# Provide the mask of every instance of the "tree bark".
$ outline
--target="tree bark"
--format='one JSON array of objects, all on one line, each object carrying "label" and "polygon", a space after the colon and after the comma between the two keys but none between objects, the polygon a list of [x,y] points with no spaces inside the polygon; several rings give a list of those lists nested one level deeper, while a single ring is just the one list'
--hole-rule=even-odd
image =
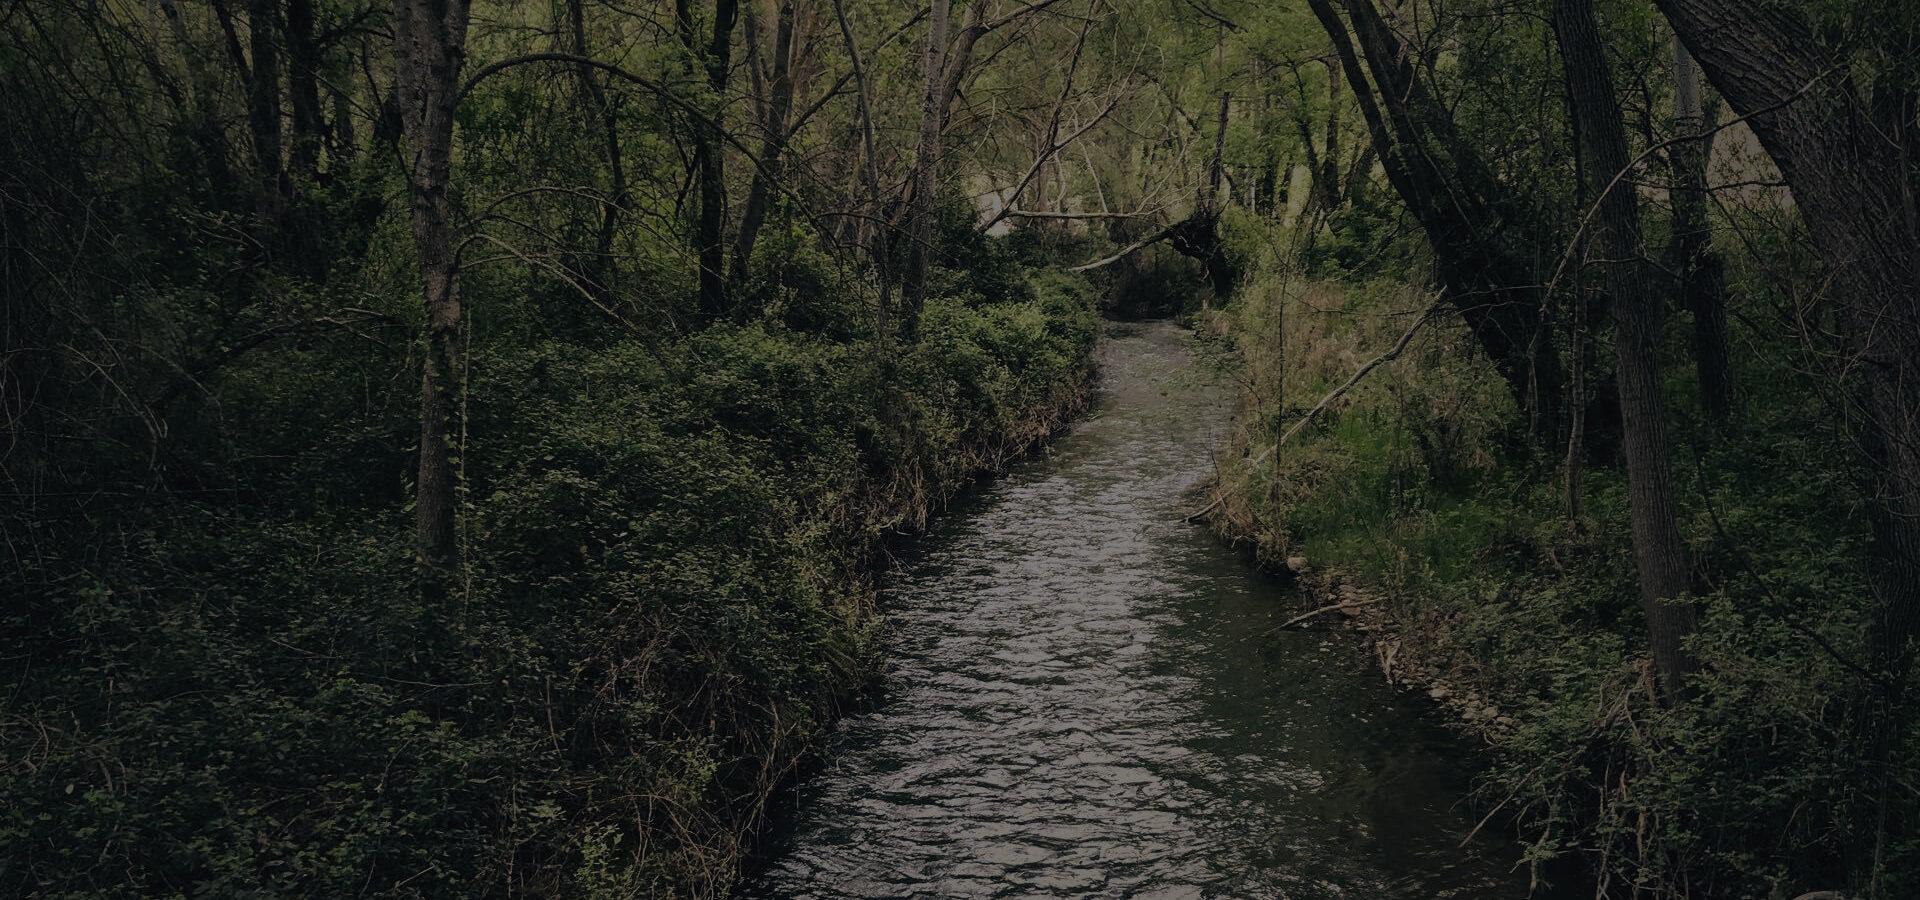
[{"label": "tree bark", "polygon": [[1313,187],[1322,211],[1330,215],[1342,201],[1342,194],[1338,168],[1340,159],[1339,122],[1340,80],[1330,64],[1328,70],[1328,108],[1324,131],[1325,135],[1323,161],[1323,170],[1313,174]]},{"label": "tree bark", "polygon": [[1863,75],[1847,67],[1847,51],[1824,51],[1809,23],[1792,8],[1726,0],[1655,0],[1722,97],[1747,120],[1790,186],[1815,248],[1830,273],[1832,291],[1847,338],[1863,418],[1857,427],[1877,473],[1869,494],[1874,537],[1870,581],[1877,612],[1871,639],[1872,665],[1889,675],[1904,675],[1911,664],[1920,616],[1920,213],[1910,188],[1914,101],[1913,94],[1856,82]]},{"label": "tree bark", "polygon": [[460,433],[460,398],[465,372],[459,275],[453,250],[450,184],[454,118],[469,12],[468,0],[395,0],[396,91],[406,143],[405,155],[412,224],[421,275],[426,316],[425,359],[422,376],[420,445],[416,489],[416,534],[423,589],[430,599],[444,598],[452,586],[457,561],[456,514],[457,479],[451,445]]},{"label": "tree bark", "polygon": [[218,93],[214,78],[203,63],[200,52],[191,40],[175,0],[159,0],[159,7],[179,48],[180,55],[187,69],[192,93],[193,138],[199,152],[200,162],[205,166],[212,195],[223,205],[232,200],[235,190],[233,174],[229,164],[226,141],[219,122]]},{"label": "tree bark", "polygon": [[1208,165],[1206,180],[1200,200],[1200,206],[1210,214],[1217,214],[1218,199],[1224,177],[1224,146],[1231,104],[1231,92],[1223,90],[1220,96],[1216,120],[1216,131]]},{"label": "tree bark", "polygon": [[1689,572],[1678,527],[1663,400],[1660,389],[1656,347],[1660,307],[1645,260],[1637,197],[1631,184],[1614,184],[1614,177],[1630,167],[1620,109],[1608,74],[1591,0],[1555,0],[1553,18],[1590,185],[1598,198],[1597,244],[1606,258],[1605,278],[1615,330],[1618,386],[1623,423],[1623,448],[1627,465],[1632,541],[1655,670],[1670,696],[1683,696],[1685,675],[1698,667],[1681,642],[1697,628],[1697,613],[1687,601]]},{"label": "tree bark", "polygon": [[924,69],[925,88],[908,215],[908,262],[903,284],[899,328],[903,341],[910,345],[917,341],[920,312],[924,306],[926,285],[935,235],[934,220],[939,161],[946,103],[945,83],[948,72],[945,54],[949,0],[932,0]]},{"label": "tree bark", "polygon": [[[960,27],[952,37],[952,48],[944,51],[943,67],[937,105],[942,129],[950,118],[953,101],[958,97],[969,71],[974,48],[979,39],[996,27],[987,21],[986,12],[991,0],[973,0],[968,7]],[[946,4],[942,4],[944,14]]]}]

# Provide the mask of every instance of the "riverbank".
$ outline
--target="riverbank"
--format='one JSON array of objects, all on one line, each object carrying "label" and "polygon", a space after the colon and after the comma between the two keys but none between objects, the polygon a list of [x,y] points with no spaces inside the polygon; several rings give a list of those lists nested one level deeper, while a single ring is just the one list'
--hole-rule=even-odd
[{"label": "riverbank", "polygon": [[[1304,413],[1401,340],[1431,299],[1396,282],[1317,279],[1270,269],[1198,325],[1228,347],[1241,388],[1241,423],[1218,455],[1218,478],[1203,505],[1209,526],[1274,569],[1294,569],[1314,598],[1299,611],[1325,610],[1303,627],[1352,626],[1388,680],[1441,706],[1443,714],[1489,748],[1478,804],[1491,827],[1516,835],[1537,875],[1579,879],[1600,895],[1793,897],[1845,883],[1862,842],[1872,846],[1878,800],[1860,758],[1838,748],[1850,715],[1825,698],[1858,694],[1855,672],[1829,649],[1858,639],[1867,593],[1853,555],[1866,539],[1859,520],[1848,516],[1856,489],[1830,465],[1845,454],[1845,435],[1793,424],[1806,421],[1794,402],[1752,403],[1744,419],[1718,430],[1686,416],[1676,419],[1682,525],[1700,570],[1703,627],[1691,647],[1703,663],[1690,703],[1676,707],[1658,697],[1650,679],[1629,542],[1625,479],[1600,438],[1571,509],[1561,460],[1532,458],[1512,437],[1524,427],[1500,383],[1454,324],[1433,323],[1295,432]],[[1809,622],[1794,597],[1827,597],[1825,618]],[[1892,848],[1908,838],[1885,831]]]}]

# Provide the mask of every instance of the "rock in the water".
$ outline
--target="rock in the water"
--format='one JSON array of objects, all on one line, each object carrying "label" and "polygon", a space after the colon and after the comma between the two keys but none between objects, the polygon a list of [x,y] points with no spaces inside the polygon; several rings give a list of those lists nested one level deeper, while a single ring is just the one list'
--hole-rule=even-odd
[{"label": "rock in the water", "polygon": [[1305,572],[1308,566],[1308,561],[1306,557],[1302,556],[1291,556],[1286,558],[1285,563],[1290,572],[1301,573]]},{"label": "rock in the water", "polygon": [[1436,701],[1444,700],[1451,695],[1451,691],[1444,685],[1437,685],[1429,689],[1428,694],[1430,698]]}]

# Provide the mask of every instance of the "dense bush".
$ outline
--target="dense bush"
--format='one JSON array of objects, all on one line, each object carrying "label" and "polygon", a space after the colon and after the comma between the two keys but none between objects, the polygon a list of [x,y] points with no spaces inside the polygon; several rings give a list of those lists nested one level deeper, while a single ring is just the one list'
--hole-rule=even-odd
[{"label": "dense bush", "polygon": [[931,507],[1054,429],[1080,402],[1095,322],[1083,282],[1014,268],[997,300],[969,294],[931,299],[922,343],[889,359],[848,324],[863,297],[830,292],[819,261],[801,252],[766,282],[778,297],[755,322],[716,325],[690,335],[581,336],[523,324],[476,343],[465,448],[464,567],[450,603],[427,607],[415,590],[402,484],[408,423],[405,379],[379,385],[373,402],[320,389],[356,369],[403,368],[352,337],[317,341],[236,365],[214,391],[232,414],[193,439],[225,443],[249,482],[244,497],[152,492],[102,518],[11,510],[3,640],[9,646],[0,774],[0,892],[25,897],[720,895],[773,791],[873,663],[872,561],[882,534],[923,522]]}]

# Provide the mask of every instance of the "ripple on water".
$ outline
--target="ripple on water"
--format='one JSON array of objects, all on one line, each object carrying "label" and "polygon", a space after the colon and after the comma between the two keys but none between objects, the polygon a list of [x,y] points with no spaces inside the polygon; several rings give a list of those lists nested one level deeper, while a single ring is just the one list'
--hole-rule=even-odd
[{"label": "ripple on water", "polygon": [[1394,701],[1353,648],[1304,633],[1271,634],[1273,609],[1289,598],[1181,518],[1230,413],[1227,393],[1190,367],[1181,332],[1166,323],[1133,327],[1104,344],[1096,410],[1039,461],[998,482],[909,553],[887,591],[892,650],[883,703],[844,720],[827,749],[825,770],[802,785],[765,870],[742,894],[756,900],[851,897],[1376,898],[1522,898],[1527,882],[1510,870],[1516,860],[1481,839],[1459,846],[1472,824],[1452,808],[1463,787],[1430,728]]}]

